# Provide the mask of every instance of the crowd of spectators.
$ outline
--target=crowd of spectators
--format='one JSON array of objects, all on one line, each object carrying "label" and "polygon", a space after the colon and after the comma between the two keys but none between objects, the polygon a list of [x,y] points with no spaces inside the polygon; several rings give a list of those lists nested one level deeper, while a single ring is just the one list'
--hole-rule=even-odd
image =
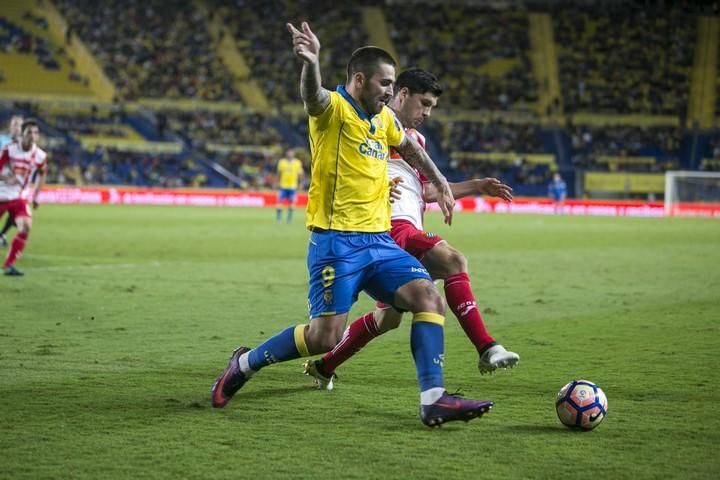
[{"label": "crowd of spectators", "polygon": [[75,185],[119,185],[172,188],[187,187],[203,187],[208,181],[207,169],[190,158],[175,155],[126,152],[111,148],[99,148],[92,152],[86,152],[80,155],[74,154],[65,146],[51,150],[51,160],[48,164],[48,182]]},{"label": "crowd of spectators", "polygon": [[[399,3],[386,7],[385,14],[391,28],[390,32],[402,66],[417,66],[433,72],[447,88],[442,98],[443,105],[469,109],[496,110],[531,109],[537,98],[537,88],[529,55],[529,24],[527,14],[508,11],[496,11],[474,6],[448,5],[438,2],[410,8],[405,4]],[[500,59],[507,62],[506,71],[492,72],[487,63]]]},{"label": "crowd of spectators", "polygon": [[282,143],[282,137],[273,124],[271,117],[259,113],[237,114],[220,112],[200,111],[171,111],[162,113],[167,120],[168,128],[178,134],[194,147],[209,143],[216,143],[228,145],[260,145],[264,146]]},{"label": "crowd of spectators", "polygon": [[[528,162],[526,154],[546,154],[537,124],[516,124],[496,120],[484,122],[462,121],[449,123],[443,144],[444,150],[449,153],[452,159],[450,163],[450,176],[453,180],[458,181],[474,178],[492,177],[500,179],[517,189],[520,194],[533,195],[546,185],[552,173],[551,164]],[[509,158],[489,160],[479,158],[465,157],[466,153],[507,153]]]},{"label": "crowd of spectators", "polygon": [[73,113],[74,114],[47,114],[43,115],[43,120],[50,126],[63,134],[73,136],[76,140],[83,136],[96,136],[122,138],[127,136],[127,131],[124,125],[116,119],[95,117],[96,116]]},{"label": "crowd of spectators", "polygon": [[291,37],[285,25],[288,21],[299,28],[301,21],[307,21],[321,42],[322,48],[320,58],[324,87],[334,89],[336,85],[346,83],[346,63],[352,51],[369,43],[362,22],[360,10],[353,2],[338,2],[331,0],[214,0],[211,4],[225,22],[226,27],[232,32],[238,47],[247,60],[255,78],[273,105],[279,106],[300,103],[299,78],[301,63],[293,54]]},{"label": "crowd of spectators", "polygon": [[468,121],[452,122],[449,127],[448,137],[443,146],[449,151],[476,152],[508,152],[543,153],[543,146],[538,131],[537,125],[531,124],[517,124],[507,123],[500,120],[491,122],[472,122]]},{"label": "crowd of spectators", "polygon": [[194,3],[181,0],[146,1],[140,0],[124,0],[120,2],[97,2],[93,0],[59,0],[57,4],[61,12],[68,21],[71,29],[78,35],[100,62],[106,74],[117,85],[119,99],[126,100],[144,97],[189,98],[207,100],[240,101],[240,96],[234,86],[234,79],[217,54],[206,27],[206,20]]},{"label": "crowd of spectators", "polygon": [[[612,126],[595,127],[570,125],[568,131],[571,137],[574,166],[586,169],[599,170],[610,169],[624,171],[641,171],[658,172],[677,165],[681,140],[684,133],[682,129],[677,127],[658,127]],[[630,157],[641,157],[654,158],[654,162],[634,161]],[[614,157],[619,160],[608,162],[598,161],[603,157]]]},{"label": "crowd of spectators", "polygon": [[575,6],[562,4],[553,15],[555,40],[559,48],[559,70],[565,113],[584,112],[628,114],[632,113],[685,116],[689,93],[689,75],[693,62],[697,17],[687,14],[677,8],[669,8],[666,3],[634,3],[602,2],[594,5]]}]

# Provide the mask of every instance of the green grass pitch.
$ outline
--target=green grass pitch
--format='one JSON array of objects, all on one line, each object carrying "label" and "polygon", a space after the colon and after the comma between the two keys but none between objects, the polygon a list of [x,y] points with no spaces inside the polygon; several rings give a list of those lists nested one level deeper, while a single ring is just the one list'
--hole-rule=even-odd
[{"label": "green grass pitch", "polygon": [[[720,224],[719,220],[563,217],[457,214],[452,228],[442,225],[437,214],[429,215],[428,225],[468,255],[474,289],[492,335],[522,356],[519,367],[481,378],[476,368],[477,356],[451,313],[446,324],[446,386],[450,390],[460,389],[469,397],[495,400],[497,406],[482,419],[429,430],[418,421],[418,392],[409,345],[409,322],[373,343],[340,369],[335,392],[313,391],[299,360],[269,367],[254,377],[223,411],[210,408],[209,389],[235,345],[253,345],[289,325],[306,321],[306,233],[301,212],[293,225],[275,224],[273,210],[166,207],[45,206],[38,210],[26,254],[18,264],[25,278],[0,277],[0,478],[358,478],[461,478],[719,478],[718,394],[720,338]],[[598,383],[608,395],[609,415],[596,430],[584,434],[561,427],[554,410],[555,393],[567,382],[581,377]],[[350,314],[353,319],[373,306],[364,295]]]}]

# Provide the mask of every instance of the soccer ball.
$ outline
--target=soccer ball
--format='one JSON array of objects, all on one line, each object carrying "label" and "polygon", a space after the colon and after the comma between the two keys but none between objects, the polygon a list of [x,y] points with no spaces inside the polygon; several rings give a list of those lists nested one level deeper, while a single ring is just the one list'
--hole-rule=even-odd
[{"label": "soccer ball", "polygon": [[569,427],[590,430],[598,426],[607,414],[608,404],[606,396],[602,389],[592,382],[585,380],[573,380],[567,384],[558,392],[555,404],[558,417],[563,424]]}]

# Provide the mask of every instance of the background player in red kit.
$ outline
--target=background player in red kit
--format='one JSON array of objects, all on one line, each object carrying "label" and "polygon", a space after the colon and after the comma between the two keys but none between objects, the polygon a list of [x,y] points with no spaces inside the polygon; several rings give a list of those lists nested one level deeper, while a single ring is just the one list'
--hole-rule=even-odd
[{"label": "background player in red kit", "polygon": [[25,195],[27,188],[34,173],[38,172],[33,192],[32,207],[38,209],[38,195],[45,181],[47,154],[37,144],[40,134],[37,122],[33,120],[27,120],[22,124],[20,140],[5,146],[0,154],[0,214],[8,212],[18,229],[3,264],[4,275],[17,276],[24,274],[13,266],[24,250],[32,225],[32,213]]},{"label": "background player in red kit", "polygon": [[[10,120],[7,134],[4,133],[0,134],[0,149],[11,143],[16,141],[20,138],[22,125],[23,121],[23,117],[19,115],[13,115]],[[3,227],[0,231],[0,246],[7,246],[8,244],[6,236],[7,232],[15,225],[9,215],[8,215]],[[0,219],[4,215],[0,212]]]},{"label": "background player in red kit", "polygon": [[[426,204],[435,201],[436,193],[434,187],[425,180],[422,175],[393,152],[388,165],[388,174],[395,184],[399,176],[401,182],[395,186],[402,194],[393,201],[391,236],[401,247],[420,260],[434,279],[443,279],[447,303],[479,353],[479,369],[481,374],[492,372],[498,368],[512,367],[519,362],[519,355],[508,351],[494,340],[486,329],[471,289],[466,258],[439,236],[423,230],[423,214]],[[335,369],[374,338],[398,326],[403,315],[389,306],[378,303],[376,311],[368,313],[357,319],[347,328],[340,343],[319,360],[305,362],[306,373],[314,377],[318,387],[332,389]],[[424,149],[426,140],[416,129],[430,114],[442,92],[435,76],[421,69],[408,69],[398,76],[395,85],[395,93],[389,105],[405,128],[406,135],[413,136]],[[499,197],[507,201],[512,201],[512,189],[493,177],[450,184],[454,198],[484,194]]]}]

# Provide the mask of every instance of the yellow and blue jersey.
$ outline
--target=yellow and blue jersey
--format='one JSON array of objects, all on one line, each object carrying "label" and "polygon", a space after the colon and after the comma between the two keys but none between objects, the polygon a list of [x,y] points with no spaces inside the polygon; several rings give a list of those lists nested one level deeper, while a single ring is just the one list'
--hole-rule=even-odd
[{"label": "yellow and blue jersey", "polygon": [[385,106],[379,114],[369,116],[361,110],[342,85],[330,94],[330,104],[322,114],[309,118],[309,132],[312,155],[312,173],[308,196],[306,227],[351,232],[382,232],[390,230],[390,209],[387,173],[387,161],[389,157],[389,147],[397,147],[403,140],[403,129],[389,108]]},{"label": "yellow and blue jersey", "polygon": [[289,159],[283,158],[278,162],[277,171],[279,178],[278,185],[280,189],[284,189],[297,190],[299,185],[299,180],[302,173],[302,164],[300,160],[296,158],[294,159]]}]

